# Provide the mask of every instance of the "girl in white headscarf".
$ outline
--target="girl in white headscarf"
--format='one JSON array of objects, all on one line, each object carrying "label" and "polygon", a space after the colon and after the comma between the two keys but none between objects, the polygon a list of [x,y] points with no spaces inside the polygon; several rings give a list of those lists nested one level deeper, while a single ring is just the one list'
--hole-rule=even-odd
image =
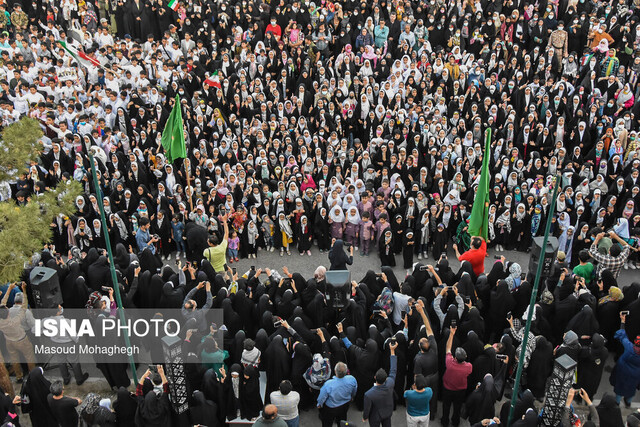
[{"label": "girl in white headscarf", "polygon": [[340,206],[335,206],[330,209],[329,214],[330,234],[333,239],[342,239],[343,235],[344,227],[345,216],[343,211]]},{"label": "girl in white headscarf", "polygon": [[358,249],[358,233],[359,231],[361,218],[357,207],[353,206],[347,210],[346,223],[345,222],[344,236],[344,240],[348,243],[355,247],[356,252]]},{"label": "girl in white headscarf", "polygon": [[281,243],[280,256],[282,257],[286,249],[287,255],[291,255],[290,249],[290,245],[293,241],[293,231],[289,220],[286,216],[284,212],[281,212],[278,217],[278,226],[280,230],[281,234]]}]

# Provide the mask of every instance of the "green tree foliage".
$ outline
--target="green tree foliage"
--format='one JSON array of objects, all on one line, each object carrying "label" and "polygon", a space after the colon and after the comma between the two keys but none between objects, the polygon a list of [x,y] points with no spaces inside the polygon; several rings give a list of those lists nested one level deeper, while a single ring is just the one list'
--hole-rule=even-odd
[{"label": "green tree foliage", "polygon": [[16,180],[29,163],[37,160],[42,151],[42,147],[37,141],[41,138],[43,134],[39,124],[35,119],[24,117],[21,120],[4,128],[2,132],[2,140],[0,144],[0,182]]},{"label": "green tree foliage", "polygon": [[[40,196],[32,196],[25,206],[18,206],[12,201],[0,202],[0,283],[18,280],[24,268],[24,264],[52,238],[51,222],[56,216],[69,214],[75,210],[74,204],[76,196],[81,193],[81,186],[78,182],[60,183],[60,185]],[[29,162],[37,160],[41,152],[41,146],[38,141],[42,134],[38,121],[28,118],[24,118],[3,130],[0,145],[3,151],[0,156],[0,180],[13,180],[24,171]]]}]

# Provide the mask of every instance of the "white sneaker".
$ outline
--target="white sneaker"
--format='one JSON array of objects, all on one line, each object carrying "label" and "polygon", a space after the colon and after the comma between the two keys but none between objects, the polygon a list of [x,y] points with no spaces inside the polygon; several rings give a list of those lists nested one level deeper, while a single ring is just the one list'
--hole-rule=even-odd
[{"label": "white sneaker", "polygon": [[635,264],[631,263],[629,263],[629,267],[633,270],[635,270],[637,268]]},{"label": "white sneaker", "polygon": [[309,249],[307,252],[307,254],[310,258],[312,255]]},{"label": "white sneaker", "polygon": [[418,260],[422,260],[423,256],[422,258],[422,253],[419,253],[417,258]]},{"label": "white sneaker", "polygon": [[178,253],[180,252],[176,253],[176,260],[179,260],[180,258],[180,253]]},{"label": "white sneaker", "polygon": [[281,250],[280,252],[280,256],[283,257],[284,253],[285,252]]},{"label": "white sneaker", "polygon": [[291,253],[290,250],[287,250],[287,255],[289,255],[290,257]]},{"label": "white sneaker", "polygon": [[270,252],[274,252],[275,248],[273,246],[271,247],[270,248]]},{"label": "white sneaker", "polygon": [[624,269],[627,270],[629,269],[629,265],[628,263],[624,263],[623,266]]},{"label": "white sneaker", "polygon": [[300,252],[299,254],[300,256],[304,256],[305,254],[304,250],[303,252]]}]

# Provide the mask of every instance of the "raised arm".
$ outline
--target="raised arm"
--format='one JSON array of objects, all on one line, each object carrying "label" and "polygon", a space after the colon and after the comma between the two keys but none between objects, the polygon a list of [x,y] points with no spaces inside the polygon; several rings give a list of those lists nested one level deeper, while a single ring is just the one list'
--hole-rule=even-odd
[{"label": "raised arm", "polygon": [[16,286],[16,284],[15,283],[11,283],[8,287],[5,293],[5,294],[0,302],[0,305],[2,305],[6,306],[7,302],[12,291]]},{"label": "raised arm", "polygon": [[458,327],[450,327],[450,331],[449,336],[447,340],[446,347],[446,354],[452,353],[451,352],[452,344],[454,335],[455,335],[457,328]]},{"label": "raised arm", "polygon": [[436,269],[432,266],[434,265],[428,265],[427,268],[428,270],[435,279],[438,284],[438,286],[440,286],[442,285],[442,281],[440,277],[435,270]]},{"label": "raised arm", "polygon": [[223,240],[228,240],[229,236],[228,218],[228,214],[225,214],[222,218],[224,231],[224,235]]},{"label": "raised arm", "polygon": [[416,303],[416,309],[421,317],[424,325],[427,332],[427,336],[431,336],[434,335],[433,332],[430,322],[427,315],[426,314],[424,304],[422,300],[418,300]]}]

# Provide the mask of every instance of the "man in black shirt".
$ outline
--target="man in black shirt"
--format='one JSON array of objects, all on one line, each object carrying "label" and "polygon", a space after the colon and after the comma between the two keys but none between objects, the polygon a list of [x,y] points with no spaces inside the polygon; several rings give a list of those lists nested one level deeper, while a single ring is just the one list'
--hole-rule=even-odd
[{"label": "man in black shirt", "polygon": [[79,417],[75,408],[82,402],[81,399],[63,396],[63,385],[62,381],[58,380],[51,384],[50,389],[50,393],[47,398],[49,406],[56,420],[61,427],[73,427],[78,426]]}]

